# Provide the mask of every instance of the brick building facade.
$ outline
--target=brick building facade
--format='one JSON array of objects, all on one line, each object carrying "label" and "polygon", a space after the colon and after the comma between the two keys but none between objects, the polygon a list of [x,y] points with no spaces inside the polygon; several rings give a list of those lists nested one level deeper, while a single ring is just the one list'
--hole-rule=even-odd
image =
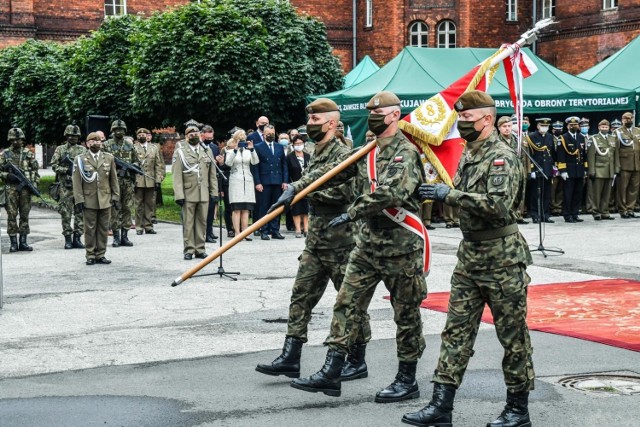
[{"label": "brick building facade", "polygon": [[[349,71],[360,58],[369,55],[382,66],[408,45],[435,47],[496,47],[505,42],[511,42],[532,25],[534,13],[537,19],[552,15],[559,22],[542,33],[535,50],[543,59],[570,73],[579,73],[601,61],[622,47],[640,33],[640,0],[627,0],[619,5],[617,0],[585,0],[581,2],[558,2],[554,0],[491,0],[481,3],[470,0],[333,0],[289,0],[299,11],[319,18],[326,24],[329,41],[342,62],[345,71]],[[186,3],[191,0],[3,0],[0,4],[0,48],[20,43],[30,38],[68,41],[97,28],[108,14],[149,14],[153,11]]]}]

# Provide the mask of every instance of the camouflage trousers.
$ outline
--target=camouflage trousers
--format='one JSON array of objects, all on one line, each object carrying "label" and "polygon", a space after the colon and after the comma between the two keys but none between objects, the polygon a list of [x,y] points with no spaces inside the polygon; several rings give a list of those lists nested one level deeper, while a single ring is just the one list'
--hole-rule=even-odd
[{"label": "camouflage trousers", "polygon": [[474,345],[485,304],[489,306],[493,316],[496,333],[504,351],[502,366],[505,382],[509,391],[516,393],[534,389],[534,372],[532,360],[532,348],[528,328],[526,324],[527,302],[527,286],[530,280],[524,265],[520,264],[493,270],[481,271],[466,271],[457,266],[454,271],[451,281],[451,290],[446,323],[441,336],[442,342],[438,364],[432,382],[457,386],[461,384],[467,366],[474,353]]},{"label": "camouflage trousers", "polygon": [[[10,185],[6,185],[6,207],[5,207],[7,214],[7,234],[10,236],[14,236],[18,234],[27,235],[30,233],[29,220],[29,215],[31,208],[31,193],[26,187],[17,192],[16,187]],[[17,219],[19,214],[20,220],[19,226]]]},{"label": "camouflage trousers", "polygon": [[114,231],[120,231],[120,229],[129,230],[132,224],[132,209],[134,197],[134,182],[127,178],[119,178],[118,179],[120,190],[120,197],[121,209],[117,211],[112,204],[110,228]]},{"label": "camouflage trousers", "polygon": [[[315,249],[305,248],[299,258],[299,267],[293,287],[289,312],[287,336],[295,337],[307,343],[307,332],[313,309],[322,297],[330,279],[336,290],[340,289],[346,270],[349,254],[354,247],[350,245],[342,248],[330,249]],[[361,299],[357,310],[355,326],[355,342],[366,343],[371,339],[369,317],[366,310],[371,300],[375,287]]]},{"label": "camouflage trousers", "polygon": [[[75,207],[72,188],[67,188],[61,185],[60,188],[60,198],[58,207],[58,211],[61,216],[62,227],[64,236],[70,236],[73,234],[83,235],[84,231],[83,213],[78,214],[74,213],[74,207]],[[74,218],[73,228],[71,225],[72,218]]]},{"label": "camouflage trousers", "polygon": [[427,285],[422,273],[422,250],[398,256],[386,257],[364,251],[357,247],[350,254],[343,282],[336,299],[330,334],[325,342],[331,349],[346,353],[348,348],[356,339],[355,331],[359,313],[366,309],[377,284],[382,280],[391,295],[391,302],[394,312],[394,320],[397,326],[396,338],[397,356],[400,362],[412,362],[420,359],[425,347],[425,341],[422,332],[422,323],[420,311],[420,305],[427,293]]}]

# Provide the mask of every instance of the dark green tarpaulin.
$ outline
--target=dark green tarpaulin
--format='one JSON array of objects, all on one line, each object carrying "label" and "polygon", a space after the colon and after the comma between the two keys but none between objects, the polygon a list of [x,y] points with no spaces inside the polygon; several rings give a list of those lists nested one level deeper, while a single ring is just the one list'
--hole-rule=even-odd
[{"label": "dark green tarpaulin", "polygon": [[[402,113],[408,114],[429,98],[445,88],[468,72],[476,65],[493,54],[497,49],[471,48],[444,49],[407,47],[396,57],[367,79],[349,88],[323,95],[311,96],[309,101],[321,96],[333,99],[341,108],[342,121],[349,127],[356,146],[363,143],[368,113],[365,107],[370,98],[380,90],[390,90],[397,94],[402,101]],[[546,63],[537,57],[529,50],[524,49],[538,68],[538,72],[524,81],[525,105],[525,114],[535,115],[546,114],[578,114],[599,111],[617,111],[636,108],[635,91],[596,83],[568,74]],[[488,92],[495,98],[499,114],[511,114],[513,110],[502,64],[500,65]]]},{"label": "dark green tarpaulin", "polygon": [[353,86],[361,82],[373,74],[381,68],[367,55],[358,63],[358,64],[355,68],[350,71],[344,78],[344,88],[348,88]]}]

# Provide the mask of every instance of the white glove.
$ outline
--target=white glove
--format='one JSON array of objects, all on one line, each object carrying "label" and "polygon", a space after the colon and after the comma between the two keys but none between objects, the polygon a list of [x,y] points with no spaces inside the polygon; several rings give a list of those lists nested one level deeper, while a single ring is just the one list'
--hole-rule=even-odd
[{"label": "white glove", "polygon": [[532,173],[530,175],[531,179],[535,180],[536,178],[536,172],[530,172]]},{"label": "white glove", "polygon": [[562,172],[560,175],[562,179],[566,181],[569,177],[567,172]]}]

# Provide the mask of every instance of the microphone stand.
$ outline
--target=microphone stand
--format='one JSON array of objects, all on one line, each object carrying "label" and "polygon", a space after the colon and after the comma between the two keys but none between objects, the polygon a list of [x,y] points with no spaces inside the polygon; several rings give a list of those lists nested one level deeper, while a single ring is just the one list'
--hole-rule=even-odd
[{"label": "microphone stand", "polygon": [[[240,275],[240,272],[228,272],[224,270],[223,266],[222,255],[219,255],[219,264],[217,272],[213,273],[207,273],[194,276],[192,277],[201,277],[205,276],[218,275],[220,278],[225,277],[235,281],[239,280],[234,275]],[[224,206],[223,201],[223,197],[219,197],[218,204],[219,233],[219,246],[222,247],[222,233],[223,229],[222,224],[222,210]],[[214,165],[219,175],[226,181],[228,181],[228,179],[224,174],[217,164],[216,160],[212,158],[208,151],[206,146],[201,142],[201,146],[204,148],[205,152],[210,159]]]},{"label": "microphone stand", "polygon": [[561,248],[545,248],[543,244],[543,236],[542,225],[545,218],[543,208],[542,179],[550,181],[546,174],[544,174],[542,167],[537,163],[527,151],[526,149],[522,148],[522,150],[536,168],[537,194],[538,198],[537,203],[538,218],[539,238],[539,246],[535,249],[530,249],[530,252],[541,252],[546,259],[547,255],[546,251],[561,254],[565,253]]}]

